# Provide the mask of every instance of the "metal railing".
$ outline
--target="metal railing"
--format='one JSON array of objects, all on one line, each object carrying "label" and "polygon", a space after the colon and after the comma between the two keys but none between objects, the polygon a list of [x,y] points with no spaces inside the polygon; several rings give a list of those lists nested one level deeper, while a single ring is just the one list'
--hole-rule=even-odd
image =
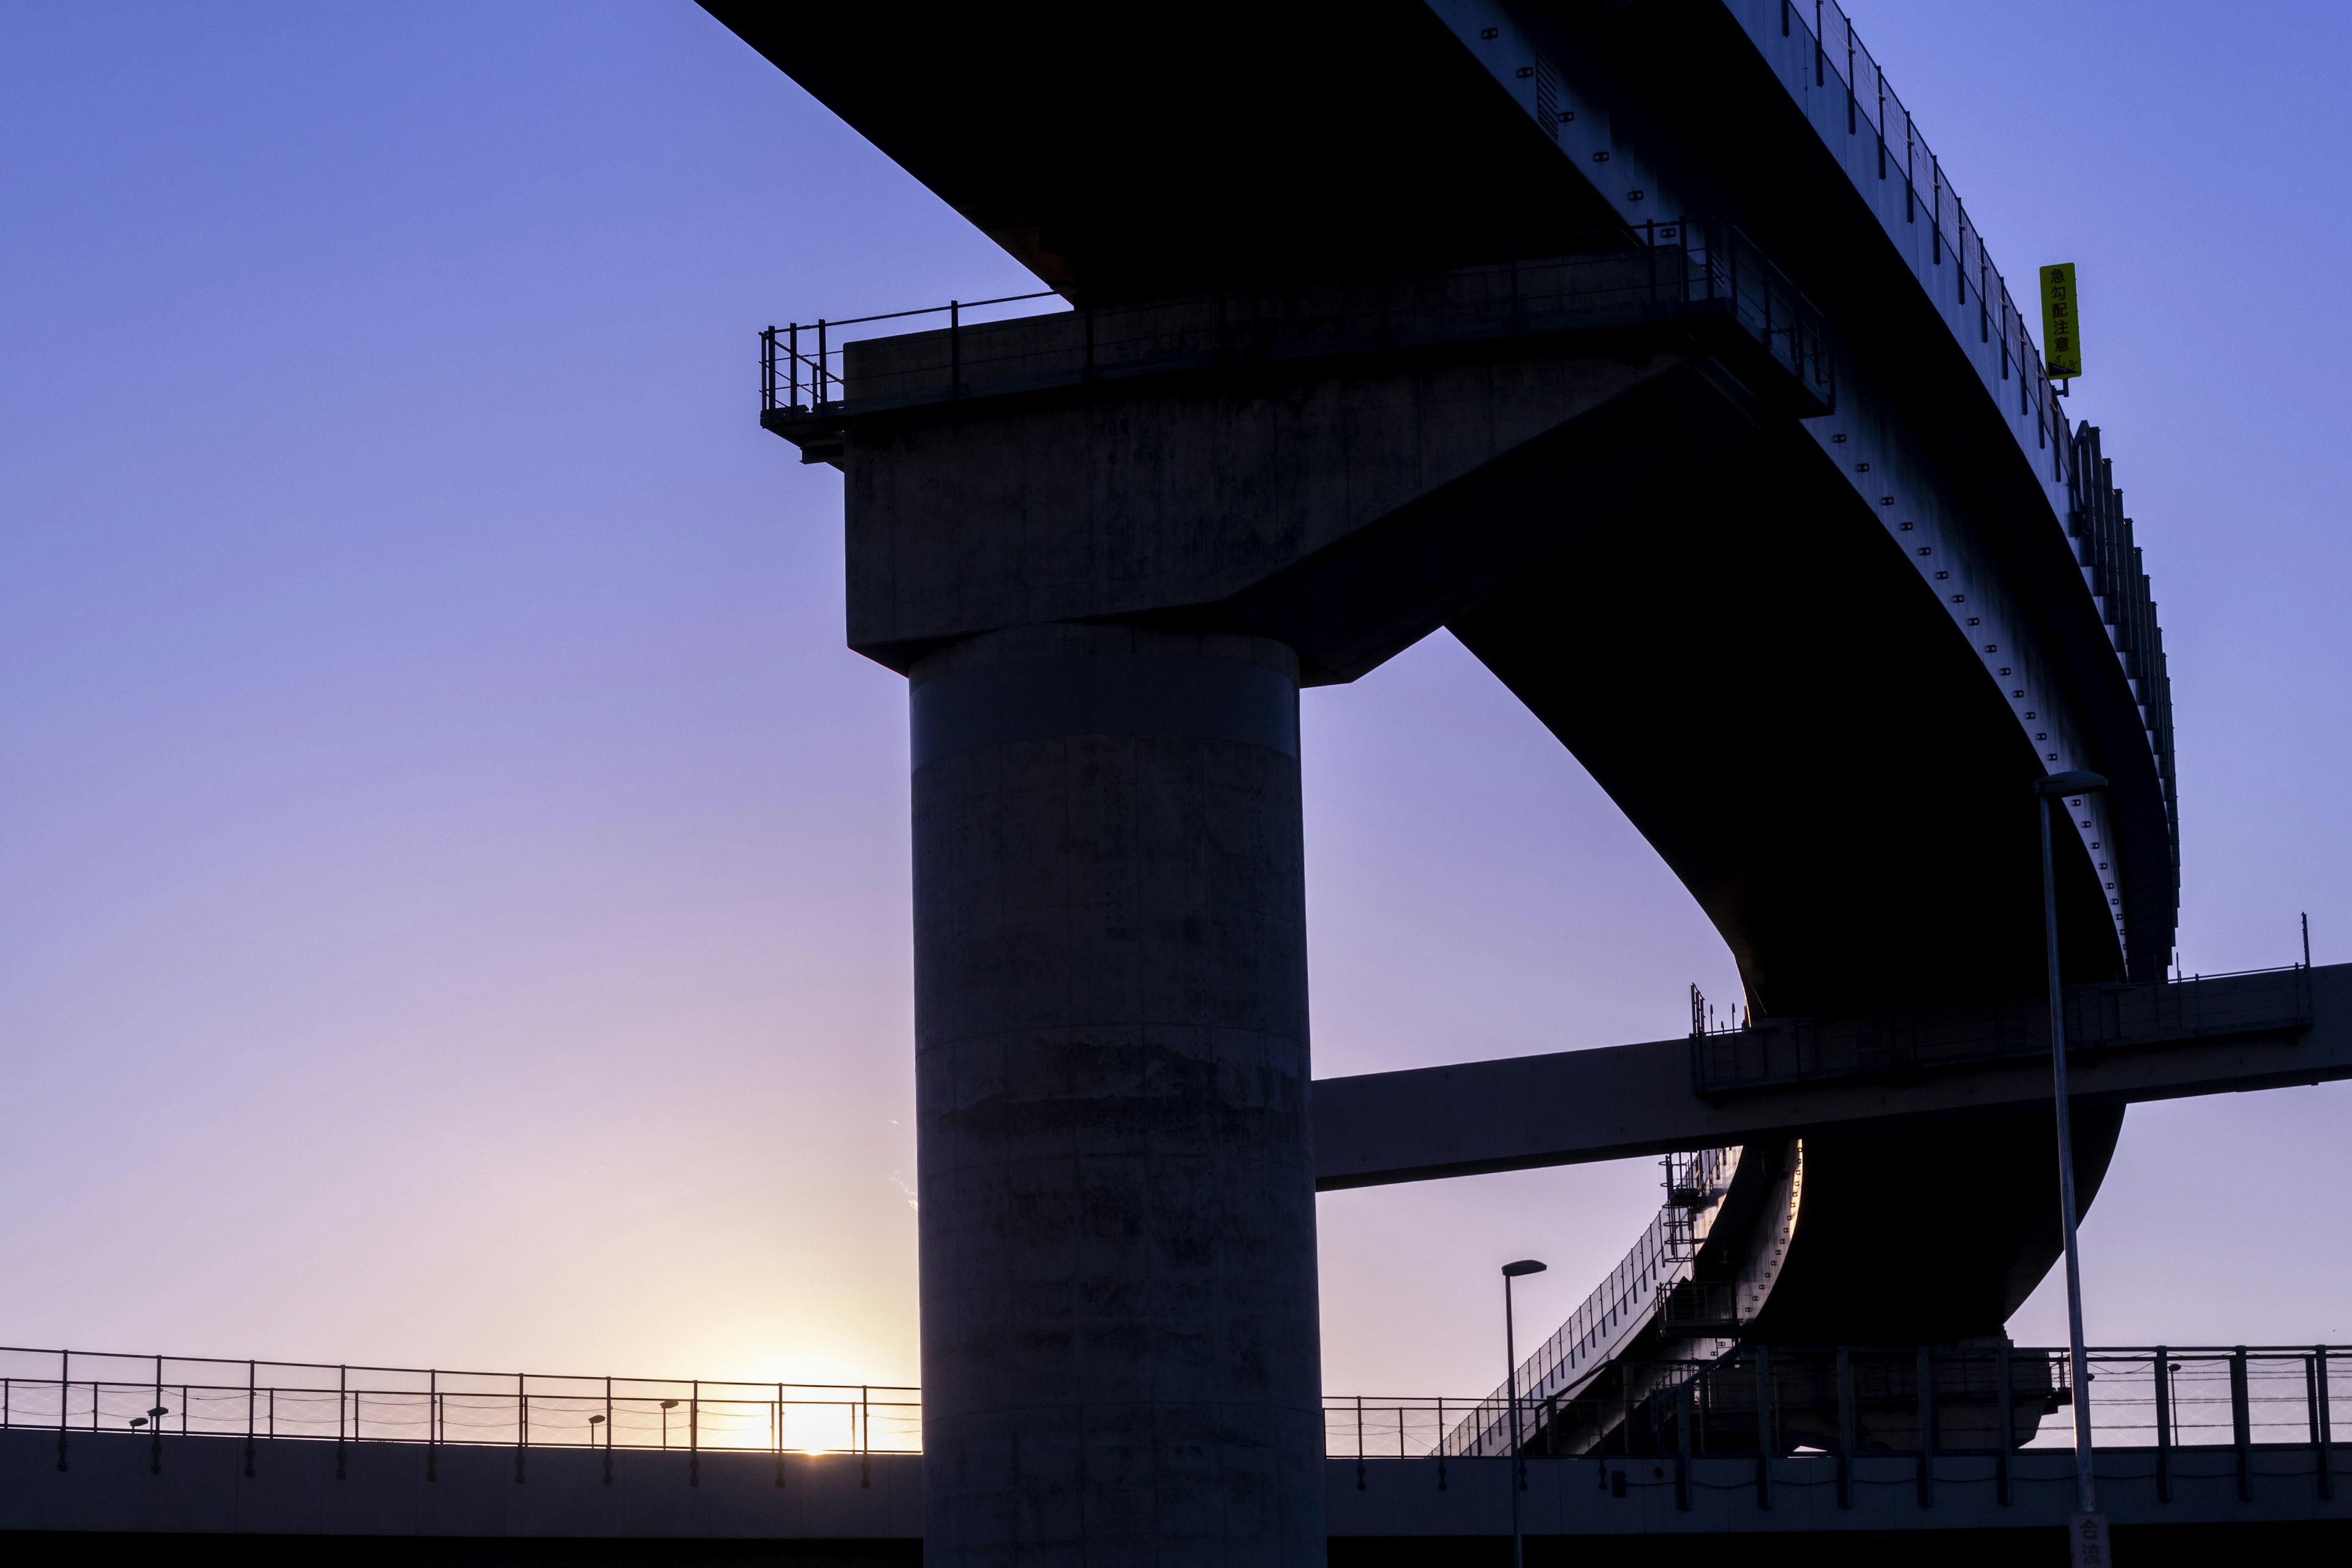
[{"label": "metal railing", "polygon": [[845,382],[845,357],[849,342],[882,333],[853,331],[887,322],[914,321],[931,317],[945,316],[954,368],[951,382],[960,384],[964,328],[997,321],[1057,313],[1048,310],[990,315],[1003,307],[1063,297],[1051,289],[980,300],[950,300],[947,304],[859,317],[768,327],[761,331],[763,411],[823,409],[839,405]]},{"label": "metal railing", "polygon": [[[1613,1352],[1678,1287],[1688,1283],[1697,1250],[1738,1166],[1741,1150],[1735,1146],[1664,1157],[1666,1201],[1631,1250],[1555,1332],[1523,1361],[1517,1375],[1522,1405],[1570,1393],[1607,1364]],[[1501,1384],[1483,1399],[1458,1402],[1454,1426],[1441,1437],[1447,1452],[1458,1454],[1499,1452],[1507,1447],[1509,1407],[1507,1390]]]},{"label": "metal railing", "polygon": [[763,416],[812,419],[1189,370],[1538,335],[1670,317],[1720,314],[1737,322],[1793,380],[1815,407],[1834,405],[1834,373],[1825,319],[1754,242],[1728,223],[1680,220],[1518,239],[1501,259],[1433,274],[1340,281],[1294,289],[1222,290],[1102,305],[1084,296],[1067,309],[1007,314],[1009,308],[1062,297],[1040,292],[763,329],[760,336]]},{"label": "metal railing", "polygon": [[[920,1452],[919,1394],[914,1387],[488,1373],[0,1347],[0,1427],[54,1436],[58,1468],[69,1468],[76,1437],[105,1433],[151,1437],[160,1465],[166,1436],[243,1438],[247,1473],[266,1443],[397,1443],[436,1447],[511,1448],[520,1476],[532,1449],[677,1450],[693,1463],[705,1452],[869,1456]],[[1520,1401],[1524,1451],[1551,1457],[1695,1454],[1993,1455],[2069,1447],[2065,1424],[2041,1425],[2073,1400],[2063,1348],[1743,1347],[1716,1357],[1645,1362],[1639,1385],[1605,1375],[1577,1393],[1528,1393]],[[2176,1450],[2232,1453],[2242,1489],[2256,1450],[2316,1448],[2326,1488],[2352,1347],[2321,1345],[2101,1348],[2089,1352],[2095,1428],[2102,1447],[2150,1452],[2163,1498]],[[1325,1453],[1345,1458],[1460,1458],[1465,1415],[1497,1401],[1383,1395],[1325,1397]]]},{"label": "metal railing", "polygon": [[677,1449],[690,1456],[711,1451],[874,1454],[920,1450],[919,1399],[907,1387],[478,1372],[0,1347],[0,1428],[54,1430],[63,1468],[76,1434],[106,1432],[244,1438],[249,1472],[256,1446],[267,1442],[393,1443],[513,1448],[519,1458],[530,1448]]},{"label": "metal railing", "polygon": [[1973,302],[1979,345],[1998,345],[1998,376],[1987,386],[1998,398],[2001,383],[2016,381],[2020,412],[2035,419],[2037,448],[2051,452],[2052,479],[2065,482],[2072,462],[2064,419],[2031,329],[1977,228],[1907,109],[1891,88],[1843,10],[1831,0],[1780,0],[1780,17],[1782,37],[1801,37],[1811,44],[1811,85],[1821,89],[1834,82],[1843,89],[1846,134],[1874,137],[1877,179],[1902,181],[1906,223],[1926,222],[1929,229],[1929,274],[1920,281],[1963,309]]},{"label": "metal railing", "polygon": [[[1554,1457],[1696,1454],[1992,1455],[2071,1447],[2071,1425],[2043,1421],[2073,1403],[2064,1348],[1743,1347],[1717,1357],[1645,1362],[1639,1383],[1607,1375],[1579,1394],[1523,1394],[1519,1419],[1526,1454]],[[2284,1447],[2331,1449],[2352,1364],[2352,1346],[2096,1348],[2089,1352],[2094,1430],[2100,1447],[2154,1453],[2159,1487],[2168,1484],[2168,1456],[2179,1449],[2235,1452],[2242,1479],[2252,1450]],[[1333,1458],[1465,1458],[1463,1413],[1494,1402],[1366,1395],[1326,1399],[1326,1452]]]},{"label": "metal railing", "polygon": [[[2050,1048],[2047,1001],[2032,1000],[1845,1020],[1769,1019],[1733,1030],[1710,1030],[1692,1037],[1693,1090],[1703,1097],[1832,1079],[1916,1074],[2012,1058],[2046,1058]],[[2312,1025],[2311,972],[2296,966],[2147,984],[2105,984],[2069,987],[2064,999],[2069,1057],[2190,1039],[2292,1036]]]},{"label": "metal railing", "polygon": [[1811,82],[1817,89],[1835,82],[1843,89],[1846,134],[1873,136],[1878,180],[1902,180],[1906,224],[1927,222],[1929,231],[1927,271],[1918,278],[1933,298],[1948,298],[1963,311],[1973,301],[1979,345],[1998,345],[1998,368],[1980,367],[1990,395],[2002,399],[2004,383],[2016,381],[2019,414],[2034,419],[2036,453],[2047,453],[2050,477],[2067,491],[2066,528],[2140,701],[2160,775],[2173,842],[2173,893],[2177,901],[2179,849],[2170,692],[2151,590],[2095,428],[2086,423],[2071,432],[2032,329],[1932,150],[1843,9],[1832,0],[1811,0],[1810,22],[1802,0],[1780,0],[1781,36],[1803,36],[1811,45]]},{"label": "metal railing", "polygon": [[2152,588],[2120,490],[2114,486],[2112,462],[2103,456],[2099,428],[2085,422],[2076,430],[2072,445],[2076,459],[2070,469],[2068,529],[2087,582],[2111,635],[2126,677],[2132,684],[2158,773],[2170,837],[2174,903],[2177,909],[2179,863],[2173,711],[2168,666]]}]

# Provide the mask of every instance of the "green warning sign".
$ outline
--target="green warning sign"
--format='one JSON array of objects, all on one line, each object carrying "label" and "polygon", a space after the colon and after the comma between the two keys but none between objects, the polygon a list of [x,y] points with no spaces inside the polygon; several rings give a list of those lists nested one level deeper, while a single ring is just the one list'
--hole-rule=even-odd
[{"label": "green warning sign", "polygon": [[2044,356],[2047,374],[2053,378],[2070,378],[2083,374],[2079,303],[2074,263],[2043,266],[2040,270],[2041,280]]}]

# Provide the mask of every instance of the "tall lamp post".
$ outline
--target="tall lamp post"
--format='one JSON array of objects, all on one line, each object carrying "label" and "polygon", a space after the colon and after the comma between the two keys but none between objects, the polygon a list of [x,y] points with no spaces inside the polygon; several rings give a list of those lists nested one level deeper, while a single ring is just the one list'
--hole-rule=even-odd
[{"label": "tall lamp post", "polygon": [[[2103,775],[2079,771],[2049,774],[2037,782],[2053,1049],[2055,1121],[2058,1148],[2061,1214],[2070,1334],[2070,1364],[2079,1516],[2096,1516],[2092,1432],[2077,1239],[2077,1205],[2075,1191],[2051,816],[2053,802],[2105,789],[2108,781]],[[2095,1521],[2091,1528],[2104,1534]]]},{"label": "tall lamp post", "polygon": [[1506,1301],[1507,1374],[1506,1387],[1512,1465],[1509,1483],[1511,1512],[1513,1568],[1523,1568],[1522,1535],[1520,1517],[1520,1492],[1524,1485],[1524,1458],[1522,1450],[1518,1398],[1516,1386],[1517,1363],[1512,1306],[1512,1283],[1515,1279],[1545,1271],[1548,1266],[1538,1260],[1525,1259],[1507,1264],[1501,1268]]}]

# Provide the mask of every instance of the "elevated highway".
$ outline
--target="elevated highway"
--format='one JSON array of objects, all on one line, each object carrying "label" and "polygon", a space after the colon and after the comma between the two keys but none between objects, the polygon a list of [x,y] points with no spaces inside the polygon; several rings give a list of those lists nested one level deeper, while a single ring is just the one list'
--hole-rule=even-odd
[{"label": "elevated highway", "polygon": [[[1088,1516],[1286,1561],[1316,1532],[1308,1435],[1240,1413],[1310,1408],[1315,1331],[1296,691],[1352,678],[1444,626],[1560,737],[1690,889],[1731,948],[1759,1024],[1993,1005],[2042,987],[2032,780],[2077,768],[2115,781],[2070,812],[2058,876],[2064,964],[2078,983],[2155,984],[2166,975],[2179,889],[2168,689],[2149,590],[2097,432],[2069,427],[2020,312],[1939,163],[1836,8],[1755,0],[1373,3],[1349,13],[1214,5],[1178,16],[1070,7],[1003,14],[708,1],[707,8],[1034,270],[1065,309],[1013,324],[773,338],[767,426],[845,475],[850,645],[910,677],[915,749],[918,1044],[930,1538],[944,1561],[1089,1534]],[[1833,1342],[1865,1308],[1881,1342],[1992,1336],[2058,1254],[2046,1117],[2015,1109],[1887,1131],[1832,1122],[1803,1139],[1805,1213],[1769,1290],[1775,1333]],[[2094,1193],[2121,1124],[2119,1101],[2077,1119],[2078,1184]],[[1530,273],[1625,278],[1612,310],[1581,284],[1531,291],[1563,306],[1530,320]],[[1199,1454],[1250,1479],[1184,1515]],[[1748,258],[1728,310],[1696,310],[1687,280],[1727,275]],[[1631,290],[1664,272],[1683,281],[1664,300]],[[1917,1210],[1962,1216],[1923,1237]]]}]

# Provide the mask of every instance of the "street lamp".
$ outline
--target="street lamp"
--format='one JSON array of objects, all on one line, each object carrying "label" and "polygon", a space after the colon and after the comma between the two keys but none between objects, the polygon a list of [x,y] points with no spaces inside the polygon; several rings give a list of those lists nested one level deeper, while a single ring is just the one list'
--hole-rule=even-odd
[{"label": "street lamp", "polygon": [[677,1406],[678,1401],[675,1399],[665,1399],[659,1402],[662,1414],[662,1447],[666,1449],[667,1446],[667,1428],[668,1412]]},{"label": "street lamp", "polygon": [[1522,1451],[1518,1400],[1516,1386],[1517,1363],[1512,1304],[1512,1282],[1515,1279],[1546,1271],[1547,1266],[1538,1260],[1525,1259],[1507,1264],[1501,1268],[1506,1296],[1507,1377],[1506,1386],[1512,1466],[1510,1482],[1513,1568],[1523,1568],[1520,1493],[1524,1486],[1524,1458]]},{"label": "street lamp", "polygon": [[590,1415],[588,1423],[590,1428],[589,1436],[589,1444],[593,1448],[596,1444],[601,1435],[600,1430],[605,1423],[605,1418],[602,1414]]},{"label": "street lamp", "polygon": [[2077,1239],[2077,1208],[2074,1178],[2051,818],[2052,802],[2105,790],[2108,781],[2097,773],[2078,771],[2048,774],[2034,784],[2039,814],[2053,1050],[2054,1103],[2059,1166],[2061,1215],[2070,1332],[2070,1377],[2073,1397],[2079,1515],[2096,1515],[2093,1460],[2093,1444]]}]

